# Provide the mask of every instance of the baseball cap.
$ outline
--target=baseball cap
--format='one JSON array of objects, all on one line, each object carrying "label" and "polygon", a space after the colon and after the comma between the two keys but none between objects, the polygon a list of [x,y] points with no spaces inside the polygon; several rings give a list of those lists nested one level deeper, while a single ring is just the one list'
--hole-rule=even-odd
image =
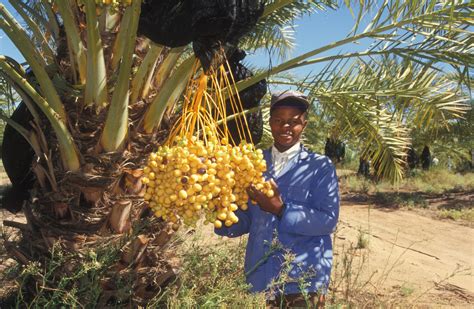
[{"label": "baseball cap", "polygon": [[287,106],[299,108],[305,111],[309,106],[309,101],[307,100],[307,96],[300,92],[291,90],[286,91],[273,94],[271,98],[270,111],[276,107],[283,106]]}]

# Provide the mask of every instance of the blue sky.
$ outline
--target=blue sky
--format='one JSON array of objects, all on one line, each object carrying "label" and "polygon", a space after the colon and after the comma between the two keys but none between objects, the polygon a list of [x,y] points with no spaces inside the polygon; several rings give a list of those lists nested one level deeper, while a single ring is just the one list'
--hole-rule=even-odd
[{"label": "blue sky", "polygon": [[[312,50],[330,43],[336,40],[343,39],[350,31],[354,24],[354,20],[348,9],[342,8],[336,11],[332,10],[316,13],[309,16],[305,16],[295,22],[295,32],[296,46],[294,50],[291,54],[292,57],[298,56]],[[270,60],[265,51],[252,55],[248,55],[245,61],[260,66],[269,66]],[[323,65],[309,67],[308,69],[298,71],[305,72],[311,69],[322,67]],[[276,64],[277,60],[273,58],[272,63]]]},{"label": "blue sky", "polygon": [[[294,50],[290,55],[294,57],[331,42],[344,38],[352,28],[354,20],[350,13],[347,9],[343,8],[336,11],[331,10],[324,12],[319,12],[310,16],[306,16],[301,19],[296,21],[295,25],[296,35],[296,46]],[[22,56],[4,33],[0,30],[0,54],[9,56],[19,61],[23,60]],[[265,51],[254,54],[249,54],[245,60],[245,62],[257,67],[268,67],[270,63],[273,65],[277,64],[279,60],[273,59],[271,63],[268,56]],[[308,68],[297,70],[294,73],[299,75],[308,73],[311,70],[316,70],[322,67],[323,65],[313,66]],[[4,4],[13,14],[14,11],[6,0],[0,0],[0,3]]]}]

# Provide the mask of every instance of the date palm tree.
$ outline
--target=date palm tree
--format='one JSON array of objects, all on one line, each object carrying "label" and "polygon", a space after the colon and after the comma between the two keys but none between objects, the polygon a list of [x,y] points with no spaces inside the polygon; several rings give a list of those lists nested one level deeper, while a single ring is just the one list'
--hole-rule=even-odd
[{"label": "date palm tree", "polygon": [[[182,94],[191,75],[194,59],[189,47],[170,48],[154,44],[136,34],[142,1],[95,1],[91,0],[21,1],[9,0],[11,5],[21,17],[22,24],[4,6],[0,4],[0,26],[22,53],[33,74],[27,74],[22,66],[7,57],[0,56],[0,73],[17,91],[33,116],[32,130],[27,130],[3,116],[31,145],[36,155],[33,167],[37,184],[31,191],[31,199],[23,205],[28,224],[7,221],[3,224],[22,230],[22,242],[4,242],[10,254],[22,264],[38,261],[46,264],[57,245],[74,253],[68,261],[56,267],[50,280],[33,276],[34,281],[42,280],[43,288],[54,290],[53,282],[72,277],[75,269],[86,263],[91,270],[96,263],[107,265],[97,298],[91,301],[104,305],[112,299],[145,304],[173,275],[171,231],[165,223],[151,216],[142,199],[141,168],[148,154],[165,140],[170,126],[176,117]],[[419,110],[419,125],[460,116],[466,108],[455,94],[457,88],[444,82],[438,71],[443,65],[455,68],[461,83],[468,84],[468,69],[472,63],[472,37],[470,32],[473,4],[469,1],[366,1],[354,6],[349,0],[343,3],[356,15],[354,30],[347,37],[288,60],[237,83],[237,89],[242,90],[269,76],[275,85],[287,82],[280,74],[292,69],[317,63],[329,63],[323,71],[295,84],[330,112],[342,114],[341,121],[354,136],[365,137],[367,145],[375,143],[376,157],[382,166],[381,174],[396,180],[401,177],[400,168],[409,139],[402,119],[390,106]],[[283,60],[292,45],[291,22],[298,17],[328,8],[338,9],[338,1],[313,1],[269,0],[257,26],[239,43],[243,49],[273,48]],[[364,51],[341,54],[338,48],[364,39],[374,40],[374,44]],[[115,249],[113,260],[107,254],[97,255],[105,245]],[[361,30],[365,15],[371,16],[371,21]],[[77,291],[74,282],[62,288]]]},{"label": "date palm tree", "polygon": [[[15,104],[19,101],[19,97],[11,85],[6,82],[5,79],[0,76],[0,107],[1,111],[5,116],[10,117],[13,112],[15,108]],[[3,132],[5,128],[6,123],[2,120],[0,123],[0,130],[1,134],[0,137],[3,141]]]}]

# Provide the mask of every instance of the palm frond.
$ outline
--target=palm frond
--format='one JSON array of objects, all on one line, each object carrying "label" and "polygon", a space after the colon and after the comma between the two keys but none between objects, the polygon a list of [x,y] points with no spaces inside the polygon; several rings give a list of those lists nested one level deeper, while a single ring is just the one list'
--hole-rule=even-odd
[{"label": "palm frond", "polygon": [[253,32],[251,36],[246,37],[239,46],[245,50],[253,51],[259,48],[263,48],[268,51],[268,54],[272,56],[277,56],[281,59],[286,59],[295,47],[295,30],[293,26],[273,26],[271,29],[269,24],[256,29],[261,32]]},{"label": "palm frond", "polygon": [[43,54],[43,56],[46,60],[48,64],[53,63],[55,59],[53,50],[49,45],[49,41],[44,34],[44,33],[36,21],[29,15],[27,13],[24,7],[25,6],[21,6],[21,2],[9,0],[11,5],[18,13],[22,18],[30,32],[30,36],[32,40],[38,48]]},{"label": "palm frond", "polygon": [[15,103],[18,103],[20,100],[20,98],[10,83],[8,83],[6,79],[0,74],[0,108],[3,112],[9,116],[12,114],[15,108]]},{"label": "palm frond", "polygon": [[242,39],[240,45],[242,48],[251,52],[261,48],[266,49],[271,56],[276,56],[280,59],[286,59],[295,47],[295,34],[294,21],[306,15],[312,14],[318,11],[324,11],[328,9],[336,9],[336,1],[323,1],[279,0],[272,0],[267,2],[263,15],[252,32]]},{"label": "palm frond", "polygon": [[342,127],[340,138],[348,140],[355,139],[359,141],[363,156],[370,157],[377,168],[375,169],[378,177],[390,179],[393,182],[399,182],[403,177],[404,172],[406,151],[411,144],[411,140],[408,128],[398,121],[393,119],[391,113],[384,108],[378,108],[368,105],[363,98],[357,98],[350,96],[336,96],[326,95],[318,98],[321,103],[325,105],[331,105],[332,108],[337,110],[339,116],[338,121]]},{"label": "palm frond", "polygon": [[[466,86],[470,87],[469,69],[474,62],[473,54],[472,33],[469,29],[472,25],[472,12],[474,8],[474,4],[467,1],[449,1],[442,5],[433,5],[438,1],[404,1],[411,3],[406,5],[396,4],[402,1],[388,1],[378,11],[364,31],[351,34],[347,37],[308,52],[273,67],[265,73],[257,74],[253,77],[238,83],[238,88],[243,89],[262,79],[267,75],[273,75],[284,71],[317,63],[326,62],[342,59],[371,59],[390,56],[395,56],[403,60],[410,60],[441,71],[445,70],[447,65],[453,67],[458,74],[461,82]],[[374,41],[366,50],[344,53],[339,52],[342,48],[366,39]],[[317,58],[311,58],[324,53],[330,53],[326,56]],[[426,32],[426,27],[430,25],[430,30]],[[394,14],[387,17],[383,18],[388,14]]]},{"label": "palm frond", "polygon": [[341,139],[356,140],[362,144],[362,149],[370,156],[377,166],[377,175],[396,181],[400,180],[403,174],[406,151],[411,144],[409,134],[413,128],[422,127],[426,129],[447,127],[456,119],[461,117],[470,109],[467,104],[468,98],[460,93],[458,84],[446,76],[421,64],[408,61],[401,61],[396,57],[385,57],[379,60],[363,61],[344,63],[345,59],[334,60],[319,73],[304,81],[300,81],[280,75],[270,80],[308,92],[310,97],[316,100],[315,106],[322,106],[319,115],[341,128],[338,134]]}]

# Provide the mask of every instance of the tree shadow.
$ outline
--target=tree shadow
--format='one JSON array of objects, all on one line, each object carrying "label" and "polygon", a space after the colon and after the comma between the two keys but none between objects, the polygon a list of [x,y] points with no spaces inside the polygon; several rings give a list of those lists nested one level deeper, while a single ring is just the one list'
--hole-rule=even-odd
[{"label": "tree shadow", "polygon": [[368,193],[344,193],[341,200],[347,203],[360,204],[370,204],[377,208],[385,210],[397,210],[401,208],[433,209],[442,210],[461,210],[474,208],[474,190],[465,191],[459,190],[452,190],[442,193],[410,192],[377,192],[372,194]]}]

